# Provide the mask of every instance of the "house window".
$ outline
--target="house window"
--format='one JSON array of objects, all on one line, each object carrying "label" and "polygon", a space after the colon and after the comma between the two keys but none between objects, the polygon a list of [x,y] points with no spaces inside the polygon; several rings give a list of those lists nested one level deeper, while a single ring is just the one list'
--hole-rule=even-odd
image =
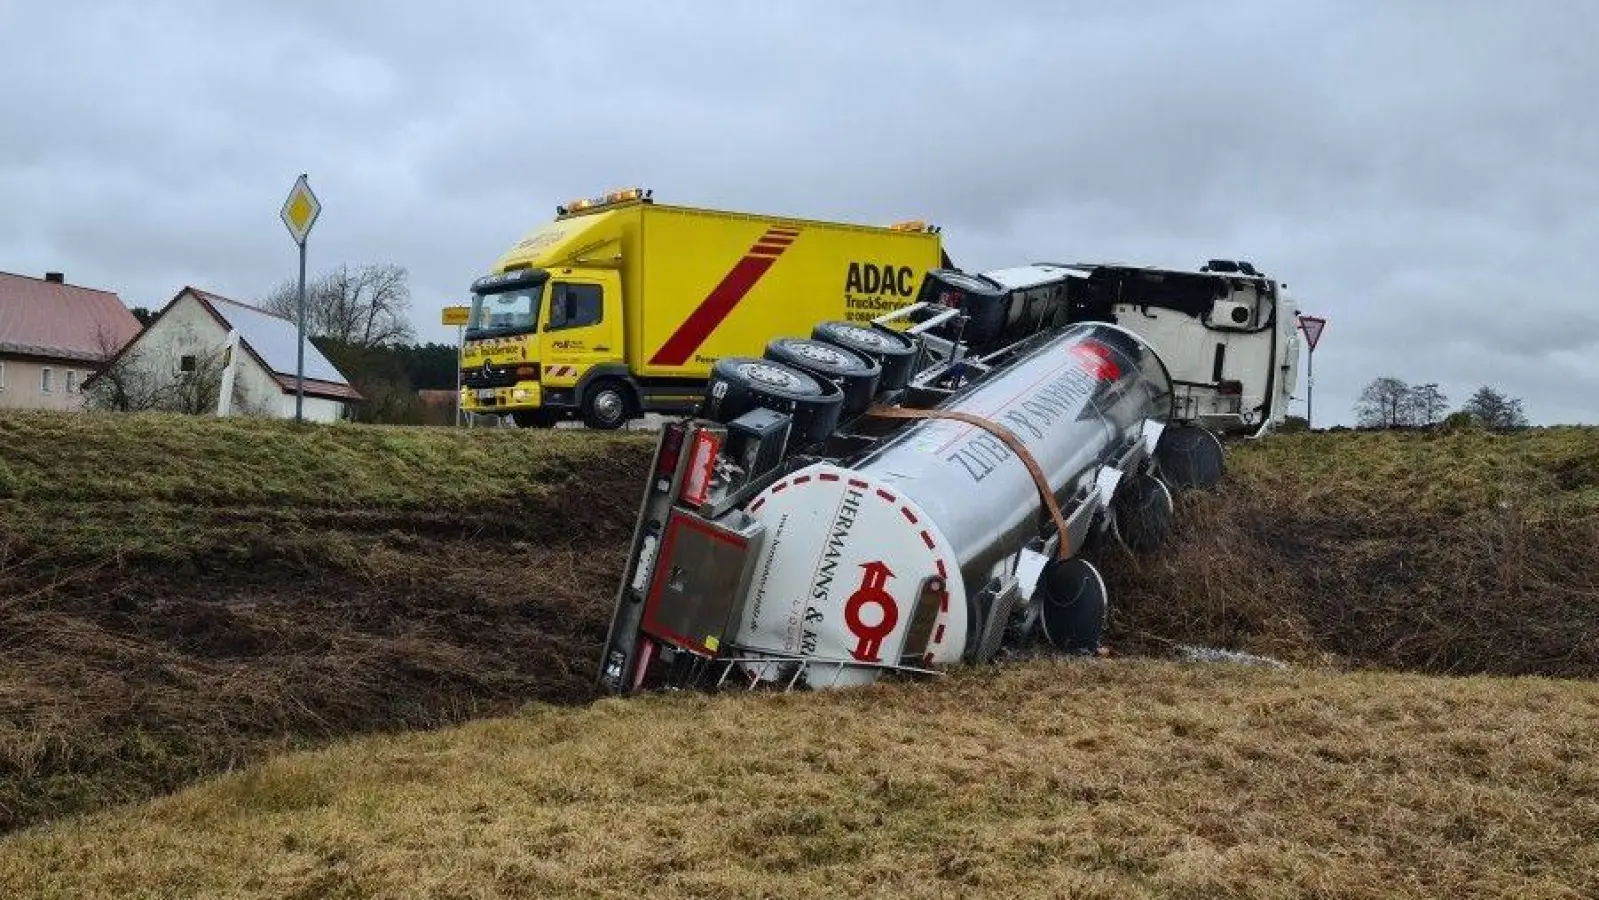
[{"label": "house window", "polygon": [[74,394],[78,392],[78,373],[74,370],[67,370],[66,391],[69,394]]},{"label": "house window", "polygon": [[51,393],[53,389],[53,370],[47,367],[41,369],[41,386],[40,388],[42,393]]},{"label": "house window", "polygon": [[183,355],[180,361],[180,371],[185,372],[194,372],[197,367],[197,360],[195,355]]}]

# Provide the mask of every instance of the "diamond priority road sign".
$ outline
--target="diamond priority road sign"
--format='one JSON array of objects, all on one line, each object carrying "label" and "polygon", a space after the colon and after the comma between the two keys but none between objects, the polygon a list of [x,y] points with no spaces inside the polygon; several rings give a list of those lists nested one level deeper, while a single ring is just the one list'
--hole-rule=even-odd
[{"label": "diamond priority road sign", "polygon": [[320,213],[321,205],[309,186],[306,174],[301,174],[295,183],[284,203],[280,216],[296,242],[303,246],[311,229]]}]

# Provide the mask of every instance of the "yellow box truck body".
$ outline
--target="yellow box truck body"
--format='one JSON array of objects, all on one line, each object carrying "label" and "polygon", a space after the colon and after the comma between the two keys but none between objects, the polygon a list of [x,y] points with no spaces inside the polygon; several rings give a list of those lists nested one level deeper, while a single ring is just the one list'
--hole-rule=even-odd
[{"label": "yellow box truck body", "polygon": [[914,302],[925,272],[947,262],[938,233],[917,223],[875,227],[655,204],[644,191],[630,190],[561,208],[556,219],[525,237],[496,261],[490,274],[475,281],[462,358],[462,408],[474,414],[510,415],[521,425],[549,425],[563,418],[580,418],[591,427],[614,428],[645,412],[688,412],[697,404],[713,363],[724,356],[759,356],[774,336],[807,335],[817,322],[833,319],[865,321]]}]

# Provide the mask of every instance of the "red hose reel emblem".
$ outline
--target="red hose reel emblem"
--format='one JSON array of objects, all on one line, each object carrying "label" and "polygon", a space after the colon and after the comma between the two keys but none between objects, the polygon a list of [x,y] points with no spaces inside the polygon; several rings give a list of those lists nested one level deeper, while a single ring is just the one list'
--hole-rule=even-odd
[{"label": "red hose reel emblem", "polygon": [[[865,662],[879,662],[883,640],[894,630],[899,614],[895,598],[885,589],[893,574],[881,560],[862,564],[864,571],[861,584],[847,599],[844,609],[845,625],[859,640],[852,654],[853,658]],[[879,606],[880,613],[876,622],[868,625],[861,616],[868,605]]]}]

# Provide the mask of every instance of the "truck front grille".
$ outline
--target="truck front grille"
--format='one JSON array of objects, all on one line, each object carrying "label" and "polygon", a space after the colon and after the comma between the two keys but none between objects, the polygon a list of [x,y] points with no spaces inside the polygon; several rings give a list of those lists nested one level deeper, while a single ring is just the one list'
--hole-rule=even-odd
[{"label": "truck front grille", "polygon": [[[513,386],[520,380],[538,380],[537,364],[519,364],[497,365],[487,364],[462,371],[462,380],[465,387],[475,389]],[[517,369],[533,368],[533,374],[529,378],[519,379]]]}]

